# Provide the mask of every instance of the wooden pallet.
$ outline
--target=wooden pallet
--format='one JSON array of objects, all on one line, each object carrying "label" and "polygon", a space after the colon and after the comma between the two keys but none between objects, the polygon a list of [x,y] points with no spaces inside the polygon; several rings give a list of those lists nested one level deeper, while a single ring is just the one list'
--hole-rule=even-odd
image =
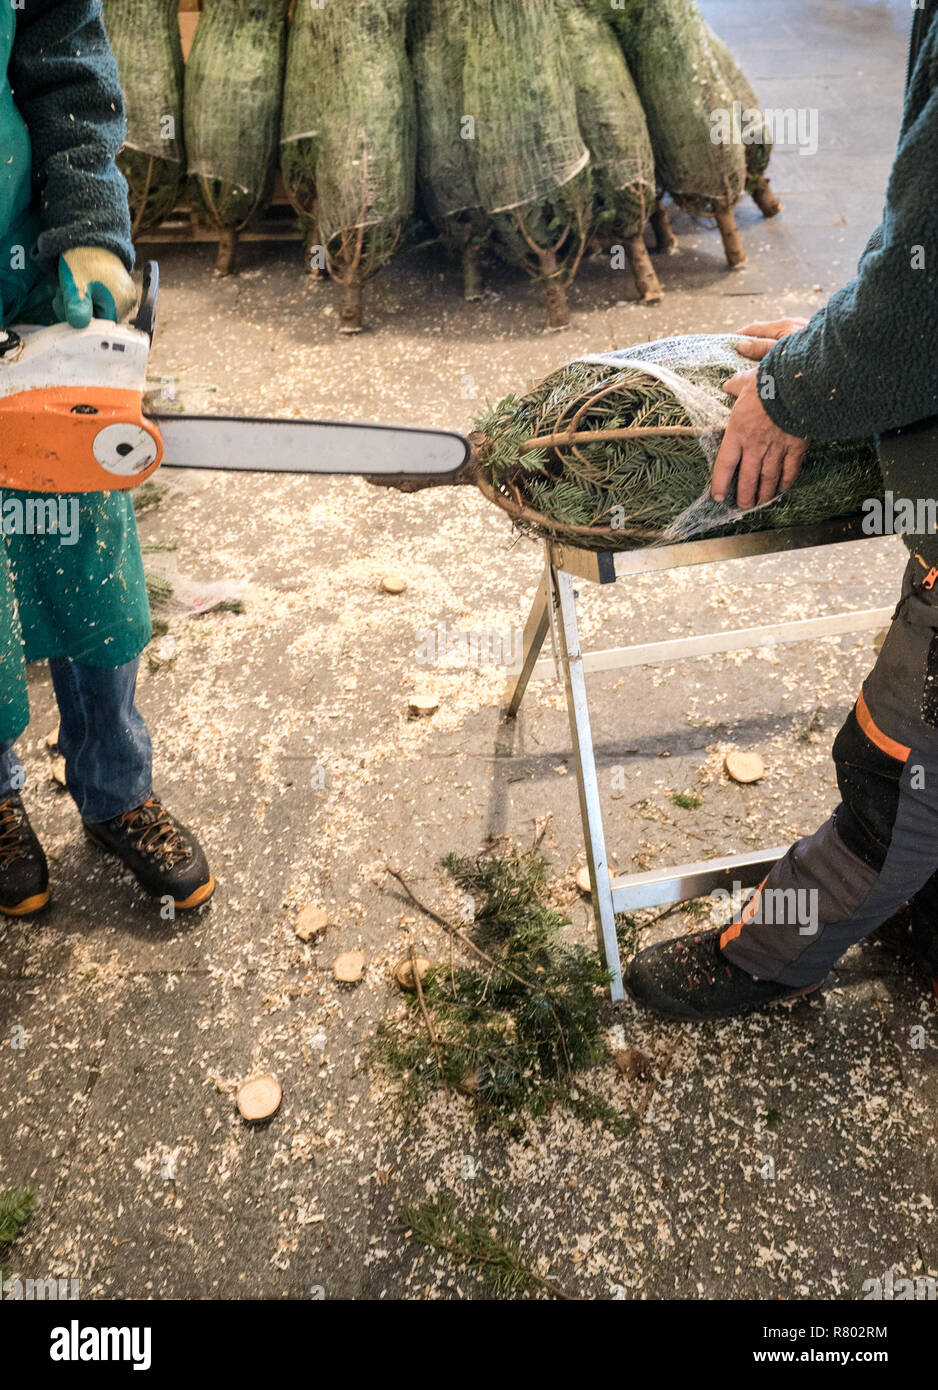
[{"label": "wooden pallet", "polygon": [[[208,222],[192,195],[183,194],[170,216],[161,223],[137,234],[134,242],[139,245],[164,243],[219,243],[222,238],[219,229]],[[254,219],[248,227],[236,234],[238,242],[269,241],[302,241],[304,235],[295,211],[287,198],[279,174],[272,200],[264,214]]]}]

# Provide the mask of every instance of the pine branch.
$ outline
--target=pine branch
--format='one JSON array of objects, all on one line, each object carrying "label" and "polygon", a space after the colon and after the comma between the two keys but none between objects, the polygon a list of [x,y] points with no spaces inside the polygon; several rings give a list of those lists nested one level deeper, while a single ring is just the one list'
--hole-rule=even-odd
[{"label": "pine branch", "polygon": [[24,1186],[18,1186],[0,1192],[0,1247],[8,1246],[15,1240],[21,1228],[35,1209],[36,1199],[32,1190]]},{"label": "pine branch", "polygon": [[[572,1106],[585,1118],[597,1119],[620,1134],[624,1119],[609,1107],[596,1107],[588,1117],[576,1090],[577,1077],[604,1056],[602,988],[609,976],[593,949],[566,941],[563,932],[569,921],[547,903],[547,863],[534,846],[530,851],[443,860],[458,886],[471,895],[475,907],[472,927],[461,928],[421,901],[397,869],[385,866],[413,904],[447,934],[451,961],[431,969],[405,1017],[381,1024],[375,1046],[376,1057],[401,1078],[400,1102],[411,1114],[436,1087],[454,1088],[471,1097],[479,1116],[509,1128],[522,1110],[540,1116],[556,1104]],[[451,952],[457,945],[474,963],[455,968]]]},{"label": "pine branch", "polygon": [[511,1294],[547,1292],[555,1298],[567,1301],[579,1301],[577,1296],[569,1294],[526,1264],[517,1243],[509,1237],[500,1236],[485,1215],[472,1215],[463,1225],[459,1225],[454,1202],[440,1195],[433,1203],[403,1205],[401,1209],[402,1225],[408,1239],[452,1256],[462,1265],[477,1270],[500,1298]]}]

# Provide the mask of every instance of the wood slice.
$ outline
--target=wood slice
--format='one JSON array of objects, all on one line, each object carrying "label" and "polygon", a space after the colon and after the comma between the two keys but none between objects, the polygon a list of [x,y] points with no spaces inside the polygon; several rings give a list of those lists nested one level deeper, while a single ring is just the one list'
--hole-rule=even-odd
[{"label": "wood slice", "polygon": [[[580,892],[588,897],[591,893],[590,874],[587,866],[584,866],[577,871],[575,878],[576,885]],[[607,871],[611,883],[615,876],[611,869]]]},{"label": "wood slice", "polygon": [[436,696],[424,694],[415,694],[409,698],[408,705],[409,712],[412,717],[424,717],[434,714],[439,708],[439,700]]},{"label": "wood slice", "polygon": [[[408,992],[414,992],[416,988],[414,978],[414,963],[409,956],[399,961],[394,970],[394,978],[401,989]],[[428,970],[432,967],[432,963],[428,958],[416,956],[417,977],[422,985]]]},{"label": "wood slice", "polygon": [[733,781],[743,784],[750,784],[759,781],[764,775],[764,764],[760,754],[752,752],[748,753],[737,750],[733,750],[726,755],[724,767],[727,773]]},{"label": "wood slice", "polygon": [[353,984],[360,981],[364,973],[367,958],[361,950],[352,950],[342,953],[336,957],[333,966],[334,977],[338,982]]},{"label": "wood slice", "polygon": [[282,1100],[282,1089],[276,1078],[271,1074],[265,1074],[246,1081],[240,1086],[236,1098],[239,1112],[246,1121],[255,1122],[268,1119],[274,1115],[279,1108]]},{"label": "wood slice", "polygon": [[326,931],[329,921],[328,915],[323,908],[308,903],[298,914],[295,923],[295,933],[302,941],[307,942],[318,940]]}]

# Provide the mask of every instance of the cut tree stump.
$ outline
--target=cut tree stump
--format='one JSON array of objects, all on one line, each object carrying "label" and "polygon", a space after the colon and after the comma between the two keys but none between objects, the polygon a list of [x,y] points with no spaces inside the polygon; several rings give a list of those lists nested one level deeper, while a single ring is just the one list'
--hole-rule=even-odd
[{"label": "cut tree stump", "polygon": [[257,1122],[271,1118],[279,1108],[282,1100],[282,1089],[276,1078],[270,1074],[265,1074],[246,1081],[239,1087],[236,1098],[239,1112],[246,1121]]},{"label": "cut tree stump", "polygon": [[436,713],[439,708],[439,700],[437,696],[418,694],[410,697],[408,703],[409,714],[416,718],[428,716]]},{"label": "cut tree stump", "polygon": [[726,756],[724,765],[726,771],[730,778],[738,783],[745,784],[755,783],[763,777],[765,769],[761,756],[757,753],[732,750]]},{"label": "cut tree stump", "polygon": [[328,914],[320,907],[309,903],[298,913],[294,927],[296,935],[303,941],[308,943],[319,939],[326,931],[329,921]]},{"label": "cut tree stump", "polygon": [[[394,978],[399,987],[406,992],[414,992],[416,988],[414,978],[414,962],[408,956],[399,961],[394,970]],[[432,966],[432,962],[427,958],[418,955],[416,958],[417,976],[422,984],[428,971]]]},{"label": "cut tree stump", "polygon": [[366,964],[366,958],[363,952],[359,950],[351,950],[338,955],[333,964],[333,975],[338,982],[353,984],[359,982],[363,976]]},{"label": "cut tree stump", "polygon": [[[575,876],[576,885],[580,892],[588,897],[591,893],[591,888],[589,870],[587,866],[583,866],[577,872]],[[610,882],[614,881],[615,875],[610,868],[608,874]]]}]

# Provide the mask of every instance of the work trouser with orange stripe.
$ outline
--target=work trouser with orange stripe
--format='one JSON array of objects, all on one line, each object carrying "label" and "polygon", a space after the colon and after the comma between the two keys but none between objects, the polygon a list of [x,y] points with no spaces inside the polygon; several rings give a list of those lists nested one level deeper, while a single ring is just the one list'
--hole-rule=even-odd
[{"label": "work trouser with orange stripe", "polygon": [[913,554],[905,574],[901,598],[879,657],[832,748],[842,802],[821,829],[796,843],[775,866],[741,915],[721,934],[721,948],[731,962],[752,975],[796,987],[822,980],[836,960],[851,946],[879,926],[919,892],[938,870],[938,573]]}]

